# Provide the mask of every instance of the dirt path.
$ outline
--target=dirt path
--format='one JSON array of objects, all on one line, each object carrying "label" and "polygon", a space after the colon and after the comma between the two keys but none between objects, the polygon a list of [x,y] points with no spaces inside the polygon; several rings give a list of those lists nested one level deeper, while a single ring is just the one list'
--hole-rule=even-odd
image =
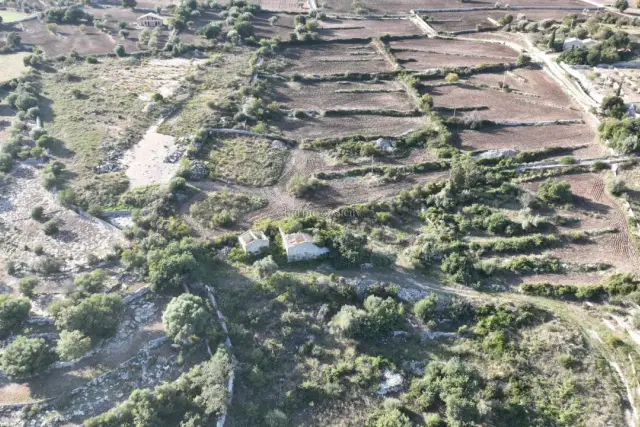
[{"label": "dirt path", "polygon": [[147,131],[140,142],[134,147],[125,153],[122,163],[126,170],[126,174],[130,182],[130,187],[135,187],[166,183],[173,177],[179,168],[179,162],[171,163],[165,162],[165,158],[170,154],[177,149],[174,137],[168,135],[164,135],[157,132],[158,125],[153,125]]}]

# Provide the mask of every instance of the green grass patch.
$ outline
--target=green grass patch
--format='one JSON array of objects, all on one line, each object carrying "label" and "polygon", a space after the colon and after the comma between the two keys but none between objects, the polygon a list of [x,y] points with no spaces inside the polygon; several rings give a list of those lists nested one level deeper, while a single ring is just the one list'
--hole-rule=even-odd
[{"label": "green grass patch", "polygon": [[222,178],[253,186],[264,186],[274,184],[281,175],[288,156],[288,150],[271,149],[271,141],[259,138],[240,137],[221,140],[219,145],[209,155],[211,178]]},{"label": "green grass patch", "polygon": [[228,191],[210,193],[205,199],[192,205],[190,211],[192,216],[210,228],[214,228],[222,226],[229,226],[235,223],[241,215],[265,207],[268,203],[266,199],[260,197],[241,194],[232,193]]}]

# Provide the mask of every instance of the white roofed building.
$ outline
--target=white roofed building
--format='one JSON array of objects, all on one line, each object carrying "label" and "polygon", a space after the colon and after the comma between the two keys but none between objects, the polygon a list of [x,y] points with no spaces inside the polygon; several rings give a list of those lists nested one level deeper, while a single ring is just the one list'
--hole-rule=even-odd
[{"label": "white roofed building", "polygon": [[245,252],[253,254],[258,253],[265,249],[269,247],[269,239],[263,231],[257,230],[249,230],[244,233],[238,237],[241,246]]},{"label": "white roofed building", "polygon": [[313,239],[311,235],[304,233],[297,233],[287,234],[281,229],[280,229],[283,245],[286,251],[288,261],[295,261],[315,259],[329,252],[327,248],[320,247],[313,243]]},{"label": "white roofed building", "polygon": [[157,14],[153,13],[148,13],[141,16],[136,19],[137,25],[140,27],[150,27],[152,28],[163,25],[164,19],[163,17]]}]

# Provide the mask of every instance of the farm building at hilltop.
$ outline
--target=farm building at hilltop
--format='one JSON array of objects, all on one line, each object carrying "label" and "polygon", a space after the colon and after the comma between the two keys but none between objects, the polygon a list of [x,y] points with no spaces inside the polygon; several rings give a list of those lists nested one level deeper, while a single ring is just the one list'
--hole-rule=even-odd
[{"label": "farm building at hilltop", "polygon": [[258,253],[262,250],[269,247],[269,239],[263,231],[255,230],[249,230],[238,237],[239,241],[245,253]]},{"label": "farm building at hilltop", "polygon": [[151,27],[151,28],[163,25],[164,19],[163,17],[154,13],[148,13],[141,16],[136,19],[138,27]]},{"label": "farm building at hilltop", "polygon": [[281,229],[280,229],[283,245],[286,251],[288,261],[295,261],[315,259],[329,252],[328,248],[322,248],[314,244],[312,236],[305,233],[297,233],[287,234]]},{"label": "farm building at hilltop", "polygon": [[590,39],[586,39],[582,40],[574,37],[573,38],[569,38],[564,40],[563,45],[563,50],[569,50],[575,48],[580,48],[582,47],[587,48],[596,43],[594,40]]}]

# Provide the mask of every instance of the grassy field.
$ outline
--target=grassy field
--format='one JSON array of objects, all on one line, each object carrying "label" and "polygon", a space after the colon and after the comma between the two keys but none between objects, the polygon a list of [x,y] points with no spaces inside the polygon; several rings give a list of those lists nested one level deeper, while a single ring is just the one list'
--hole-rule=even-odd
[{"label": "grassy field", "polygon": [[[64,163],[73,175],[74,185],[79,193],[89,193],[93,196],[103,195],[101,202],[109,205],[109,193],[117,189],[118,193],[127,189],[125,185],[112,186],[114,180],[107,174],[95,175],[95,169],[110,153],[136,143],[154,118],[142,112],[145,102],[140,99],[137,94],[126,88],[118,79],[118,70],[123,67],[122,61],[110,60],[94,65],[79,63],[67,68],[64,72],[46,74],[43,80],[43,89],[41,95],[45,99],[41,109],[44,126],[57,141],[53,151]],[[133,64],[129,69],[137,67]]]},{"label": "grassy field", "polygon": [[[26,68],[23,63],[23,58],[29,54],[24,52],[20,52],[18,53],[10,54],[1,56],[3,60],[2,64],[2,68],[0,70],[0,82],[4,82],[19,77]],[[0,15],[1,13],[4,11],[0,11]]]},{"label": "grassy field", "polygon": [[20,20],[29,16],[29,15],[19,12],[11,10],[0,10],[0,18],[1,16],[4,23],[9,23],[14,22]]},{"label": "grassy field", "polygon": [[200,72],[192,76],[190,82],[194,91],[192,96],[180,104],[175,114],[158,128],[158,132],[178,137],[187,136],[193,134],[201,127],[216,126],[220,115],[209,106],[211,105],[223,103],[232,91],[248,81],[248,74],[249,52],[245,50],[239,50],[230,55],[224,55],[211,59],[204,65],[200,67]]},{"label": "grassy field", "polygon": [[232,138],[219,141],[220,145],[211,152],[209,158],[212,164],[212,175],[219,177],[254,186],[262,186],[274,184],[281,174],[289,153],[285,150],[271,149],[269,141],[259,138]]}]

